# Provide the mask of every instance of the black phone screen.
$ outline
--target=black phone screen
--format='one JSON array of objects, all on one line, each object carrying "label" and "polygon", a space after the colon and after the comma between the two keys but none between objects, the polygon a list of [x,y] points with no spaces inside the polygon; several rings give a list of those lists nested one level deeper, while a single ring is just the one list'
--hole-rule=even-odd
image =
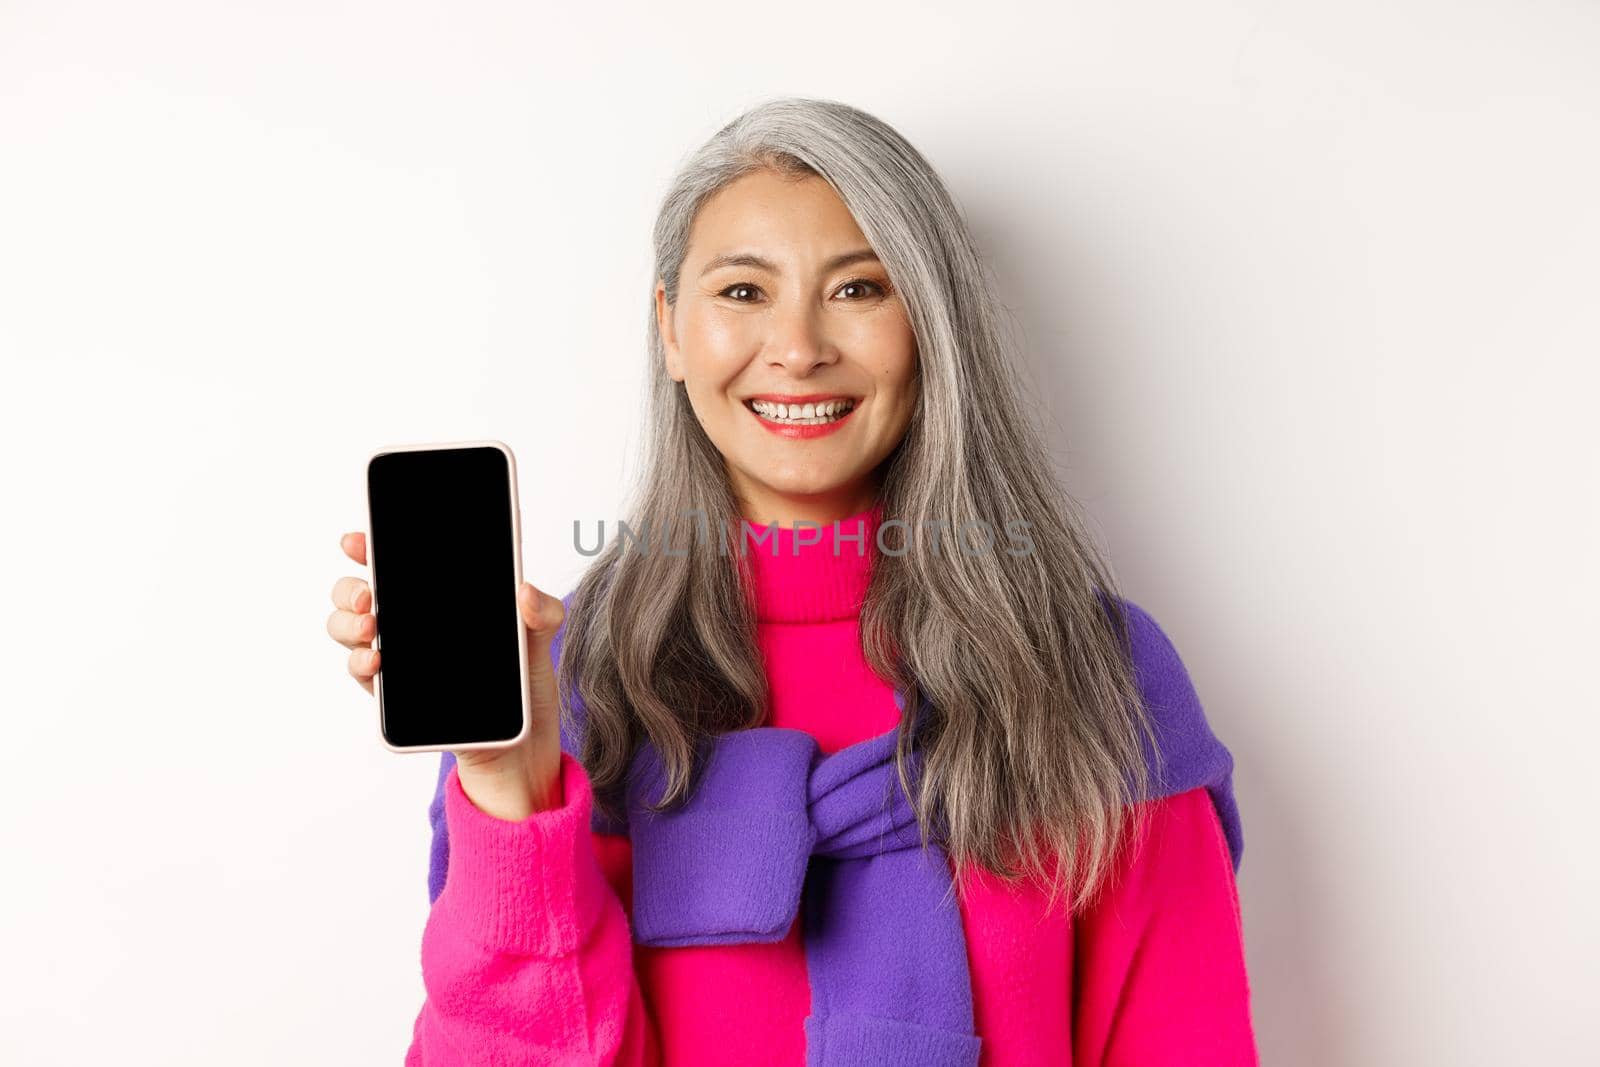
[{"label": "black phone screen", "polygon": [[523,728],[522,670],[519,634],[522,623],[517,607],[512,485],[508,456],[496,446],[464,447],[383,452],[369,460],[367,475],[369,531],[384,739],[398,748],[514,740]]}]

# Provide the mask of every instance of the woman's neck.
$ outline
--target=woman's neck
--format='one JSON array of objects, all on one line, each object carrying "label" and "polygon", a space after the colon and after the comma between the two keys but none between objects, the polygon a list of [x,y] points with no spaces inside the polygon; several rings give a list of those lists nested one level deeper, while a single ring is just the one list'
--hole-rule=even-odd
[{"label": "woman's neck", "polygon": [[876,536],[882,517],[880,504],[874,503],[863,510],[825,522],[767,523],[741,527],[740,547],[749,562],[759,622],[824,622],[857,617],[865,596],[877,551]]},{"label": "woman's neck", "polygon": [[879,492],[874,480],[869,478],[822,493],[801,495],[775,493],[730,474],[742,517],[753,525],[780,525],[788,528],[805,522],[828,528],[834,522],[862,515],[878,502]]}]

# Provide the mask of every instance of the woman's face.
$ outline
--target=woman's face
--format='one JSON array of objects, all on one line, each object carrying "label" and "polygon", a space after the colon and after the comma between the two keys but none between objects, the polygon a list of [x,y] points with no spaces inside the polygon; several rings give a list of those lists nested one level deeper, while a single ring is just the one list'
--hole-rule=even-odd
[{"label": "woman's face", "polygon": [[906,309],[849,211],[827,181],[815,176],[794,179],[761,169],[726,186],[702,205],[692,227],[675,305],[666,304],[663,284],[656,282],[656,309],[670,377],[683,383],[698,420],[726,461],[730,482],[746,518],[756,523],[828,522],[870,507],[877,492],[871,475],[905,435],[917,397],[917,347]]}]

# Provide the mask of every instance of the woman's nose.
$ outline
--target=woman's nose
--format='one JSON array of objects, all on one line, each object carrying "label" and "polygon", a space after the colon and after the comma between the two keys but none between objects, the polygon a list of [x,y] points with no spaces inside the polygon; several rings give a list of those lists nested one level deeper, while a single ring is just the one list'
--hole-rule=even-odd
[{"label": "woman's nose", "polygon": [[796,376],[803,376],[816,365],[836,361],[837,355],[822,326],[820,312],[810,307],[797,307],[790,305],[770,319],[773,331],[768,342],[768,360],[772,365],[784,367],[786,371]]}]

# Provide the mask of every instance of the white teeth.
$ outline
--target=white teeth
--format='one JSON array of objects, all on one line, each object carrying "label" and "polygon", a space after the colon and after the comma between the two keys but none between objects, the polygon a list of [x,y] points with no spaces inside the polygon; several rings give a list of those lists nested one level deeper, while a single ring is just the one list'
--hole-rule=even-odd
[{"label": "white teeth", "polygon": [[749,405],[760,415],[772,421],[799,425],[818,424],[834,421],[853,409],[854,402],[849,400],[836,400],[819,403],[795,404],[777,403],[754,399]]}]

